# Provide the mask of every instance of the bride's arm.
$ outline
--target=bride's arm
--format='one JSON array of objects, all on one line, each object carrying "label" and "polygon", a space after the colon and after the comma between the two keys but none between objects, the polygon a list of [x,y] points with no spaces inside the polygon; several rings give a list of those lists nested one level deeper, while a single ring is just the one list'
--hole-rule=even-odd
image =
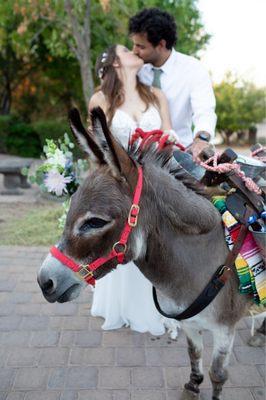
[{"label": "bride's arm", "polygon": [[92,109],[96,107],[101,107],[103,110],[105,114],[107,110],[107,106],[106,101],[104,95],[101,91],[96,91],[92,96],[89,102],[88,109],[90,113]]}]

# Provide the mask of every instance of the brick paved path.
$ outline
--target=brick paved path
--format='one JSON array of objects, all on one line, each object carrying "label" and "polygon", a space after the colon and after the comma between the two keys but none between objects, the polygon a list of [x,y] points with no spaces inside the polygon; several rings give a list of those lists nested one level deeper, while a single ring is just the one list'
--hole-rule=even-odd
[{"label": "brick paved path", "polygon": [[[157,338],[147,334],[135,333],[126,328],[114,331],[101,331],[102,319],[90,317],[91,292],[88,288],[76,302],[62,304],[49,304],[44,301],[36,282],[36,270],[47,252],[46,248],[0,247],[0,400],[178,400],[181,389],[189,375],[189,366],[184,335],[182,333],[177,341],[171,341],[166,335]],[[265,353],[263,349],[246,347],[246,341],[249,335],[250,321],[242,321],[237,333],[230,366],[230,378],[224,390],[224,400],[265,400]],[[205,349],[205,380],[202,386],[202,399],[210,399],[210,383],[207,373],[211,355],[211,339],[208,333],[204,331]]]}]

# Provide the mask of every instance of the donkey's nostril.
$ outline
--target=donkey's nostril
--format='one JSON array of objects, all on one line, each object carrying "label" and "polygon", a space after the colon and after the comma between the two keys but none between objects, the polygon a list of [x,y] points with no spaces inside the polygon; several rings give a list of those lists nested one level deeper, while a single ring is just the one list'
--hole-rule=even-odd
[{"label": "donkey's nostril", "polygon": [[41,287],[44,293],[45,292],[47,294],[52,294],[55,290],[56,289],[54,284],[53,280],[49,279],[49,280],[43,283],[42,283]]}]

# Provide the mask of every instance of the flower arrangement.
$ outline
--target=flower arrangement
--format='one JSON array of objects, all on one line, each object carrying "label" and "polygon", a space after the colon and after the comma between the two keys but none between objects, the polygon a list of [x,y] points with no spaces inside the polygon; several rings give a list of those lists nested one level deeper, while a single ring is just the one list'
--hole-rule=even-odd
[{"label": "flower arrangement", "polygon": [[74,144],[70,141],[69,136],[65,133],[62,141],[60,138],[57,143],[51,139],[46,139],[46,144],[43,148],[42,164],[35,170],[34,174],[30,175],[28,170],[22,172],[27,175],[30,182],[37,184],[43,193],[48,193],[56,198],[63,199],[64,201],[62,205],[63,208],[62,215],[58,220],[58,224],[60,228],[63,228],[65,223],[67,213],[69,208],[71,195],[76,191],[82,180],[82,174],[88,167],[88,162],[85,160],[79,159],[75,161],[73,155]]},{"label": "flower arrangement", "polygon": [[74,145],[70,140],[66,132],[63,140],[59,139],[57,144],[53,139],[46,139],[46,144],[43,148],[43,162],[36,170],[34,175],[29,175],[28,177],[31,183],[35,183],[40,187],[41,191],[49,193],[57,197],[62,198],[71,196],[77,189],[80,184],[82,172],[84,172],[87,165],[87,161],[79,159],[74,161],[72,152]]}]

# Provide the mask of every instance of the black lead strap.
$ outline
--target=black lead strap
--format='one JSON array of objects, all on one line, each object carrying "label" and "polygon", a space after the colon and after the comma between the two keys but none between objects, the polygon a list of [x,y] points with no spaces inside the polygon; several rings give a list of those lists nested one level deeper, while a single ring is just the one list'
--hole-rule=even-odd
[{"label": "black lead strap", "polygon": [[180,320],[191,318],[199,313],[208,306],[217,295],[224,285],[223,281],[219,279],[222,275],[225,269],[225,266],[220,266],[215,273],[212,278],[204,289],[201,293],[191,305],[185,310],[177,315],[173,315],[165,313],[161,308],[159,304],[155,287],[153,285],[153,299],[156,307],[159,313],[160,313],[165,317],[173,319]]},{"label": "black lead strap", "polygon": [[[161,308],[159,304],[155,287],[153,285],[153,299],[156,307],[159,312],[165,317],[178,320],[182,320],[186,319],[191,318],[199,313],[207,307],[214,299],[218,294],[223,287],[227,280],[233,273],[232,268],[234,264],[236,258],[243,243],[248,230],[247,226],[243,224],[241,226],[239,234],[236,242],[233,248],[229,253],[225,261],[225,265],[219,266],[209,282],[200,294],[190,306],[185,310],[177,315],[173,315],[165,313]],[[250,209],[248,207],[245,214],[246,220],[253,210]]]}]

